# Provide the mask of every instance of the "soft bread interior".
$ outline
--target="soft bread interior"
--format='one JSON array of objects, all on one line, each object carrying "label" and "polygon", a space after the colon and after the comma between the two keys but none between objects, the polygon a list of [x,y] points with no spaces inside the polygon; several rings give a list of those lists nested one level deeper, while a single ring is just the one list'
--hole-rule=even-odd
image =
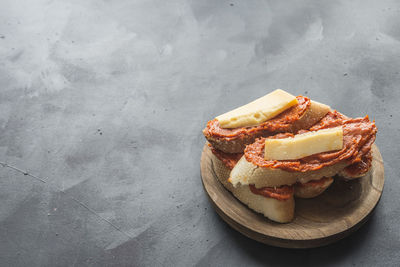
[{"label": "soft bread interior", "polygon": [[292,126],[292,132],[296,132],[302,129],[308,129],[319,121],[331,110],[329,106],[318,102],[316,101],[311,100],[311,102],[310,106],[306,111],[300,118],[299,120],[295,122]]},{"label": "soft bread interior", "polygon": [[272,198],[266,197],[252,193],[248,185],[233,187],[231,183],[228,182],[230,171],[215,155],[211,153],[211,157],[215,173],[219,181],[238,199],[243,203],[253,210],[262,214],[266,217],[274,221],[282,223],[290,222],[294,216],[294,211],[295,203],[293,197],[287,200],[283,201]]}]

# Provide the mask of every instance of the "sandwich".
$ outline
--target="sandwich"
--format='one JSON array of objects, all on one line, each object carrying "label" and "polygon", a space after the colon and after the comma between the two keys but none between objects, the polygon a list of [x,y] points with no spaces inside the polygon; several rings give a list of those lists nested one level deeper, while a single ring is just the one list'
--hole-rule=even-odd
[{"label": "sandwich", "polygon": [[206,139],[214,148],[226,153],[243,153],[245,146],[254,142],[256,138],[270,136],[279,133],[295,133],[300,130],[309,128],[316,123],[330,111],[330,107],[312,100],[303,96],[294,96],[280,89],[278,89],[250,103],[216,117],[215,119],[208,121],[207,125],[203,132]]},{"label": "sandwich", "polygon": [[[212,152],[211,158],[216,177],[239,200],[255,211],[274,221],[283,223],[293,221],[295,206],[295,197],[302,198],[313,198],[324,192],[334,181],[333,176],[339,175],[347,179],[354,179],[365,175],[371,166],[372,159],[371,147],[375,139],[377,130],[374,122],[370,122],[368,117],[352,119],[324,105],[299,95],[295,104],[265,120],[256,125],[248,126],[241,125],[236,128],[222,128],[231,122],[243,121],[244,118],[260,113],[260,105],[248,108],[239,108],[231,112],[227,112],[228,116],[219,116],[207,124],[207,128],[203,131]],[[308,101],[309,107],[300,112],[301,106]],[[226,135],[216,137],[215,132],[223,133]],[[217,126],[224,130],[218,130],[211,128]],[[279,107],[277,103],[270,111]],[[214,136],[210,139],[210,132],[214,132]],[[262,105],[269,105],[265,101]],[[238,126],[234,124],[230,127]],[[235,148],[230,148],[230,144]]]},{"label": "sandwich", "polygon": [[[254,210],[261,213],[266,217],[277,222],[290,222],[294,217],[294,197],[309,198],[315,197],[325,191],[333,181],[333,176],[339,175],[347,179],[353,179],[361,177],[369,171],[372,161],[371,147],[375,140],[377,129],[374,122],[370,121],[368,117],[351,119],[336,111],[331,111],[322,120],[308,130],[299,131],[296,135],[288,133],[267,137],[258,138],[254,143],[247,146],[242,157],[235,164],[229,174],[225,171],[217,175],[219,180],[223,180],[229,175],[228,179],[223,183],[230,183],[226,188],[232,192],[239,200]],[[217,167],[218,161],[223,164],[222,160],[213,158],[213,163]],[[263,196],[263,199],[254,195]]]},{"label": "sandwich", "polygon": [[264,215],[271,220],[282,223],[289,222],[293,219],[295,204],[294,197],[305,198],[312,198],[318,196],[333,183],[333,177],[324,177],[318,180],[314,180],[304,183],[296,183],[292,185],[283,185],[279,186],[265,187],[258,189],[253,184],[245,185],[238,185],[234,187],[231,181],[230,176],[232,170],[243,156],[243,153],[231,154],[222,152],[217,150],[208,144],[212,152],[211,157],[212,164],[215,175],[221,184],[227,189],[239,200],[253,210]]}]

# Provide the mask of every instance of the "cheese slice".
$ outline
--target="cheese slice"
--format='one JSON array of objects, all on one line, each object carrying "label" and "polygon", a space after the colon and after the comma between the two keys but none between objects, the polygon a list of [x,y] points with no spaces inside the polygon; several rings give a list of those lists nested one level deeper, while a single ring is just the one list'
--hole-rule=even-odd
[{"label": "cheese slice", "polygon": [[325,129],[317,131],[309,132],[303,134],[299,134],[294,137],[279,139],[266,139],[264,157],[267,160],[291,160],[303,158],[315,154],[323,152],[338,150],[343,149],[343,131],[342,127],[337,127],[335,128]]},{"label": "cheese slice", "polygon": [[231,128],[246,127],[255,126],[272,118],[298,103],[296,97],[280,89],[278,89],[256,100],[245,105],[223,114],[216,117],[219,122],[221,128]]}]

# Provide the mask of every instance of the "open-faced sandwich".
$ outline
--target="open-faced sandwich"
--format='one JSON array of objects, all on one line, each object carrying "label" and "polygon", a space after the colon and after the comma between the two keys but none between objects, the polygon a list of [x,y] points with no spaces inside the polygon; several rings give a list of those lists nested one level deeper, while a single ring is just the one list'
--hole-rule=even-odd
[{"label": "open-faced sandwich", "polygon": [[[304,97],[294,97],[281,90],[277,90],[256,101],[230,112],[224,114],[209,122],[203,132],[209,142],[214,170],[219,181],[238,199],[252,209],[277,222],[290,222],[294,217],[294,197],[307,198],[316,197],[327,189],[333,182],[333,176],[338,175],[351,179],[363,176],[370,169],[372,160],[371,149],[377,130],[374,122],[370,122],[368,117],[352,119],[320,103],[311,101]],[[301,99],[305,99],[310,103],[303,113],[292,116],[295,109],[299,109]],[[259,123],[246,119],[250,117],[262,117],[255,114],[268,113],[273,115],[264,117]],[[210,138],[210,132],[223,132],[227,135]],[[289,106],[280,102],[289,103],[294,98],[298,100],[296,104]],[[286,96],[278,99],[270,96],[278,93]],[[229,149],[229,142],[233,142],[234,149]],[[233,139],[228,138],[228,132],[235,136]],[[229,124],[233,122],[246,121],[240,124]],[[238,128],[222,128],[227,125]],[[287,109],[279,109],[283,105]],[[234,135],[237,131],[238,136]]]},{"label": "open-faced sandwich", "polygon": [[269,136],[278,133],[294,133],[302,129],[308,129],[326,115],[330,110],[329,106],[313,101],[306,97],[302,96],[294,96],[282,90],[278,89],[248,104],[221,115],[212,120],[207,123],[207,127],[202,131],[208,141],[214,148],[227,153],[243,153],[245,146],[254,142],[256,138]]}]

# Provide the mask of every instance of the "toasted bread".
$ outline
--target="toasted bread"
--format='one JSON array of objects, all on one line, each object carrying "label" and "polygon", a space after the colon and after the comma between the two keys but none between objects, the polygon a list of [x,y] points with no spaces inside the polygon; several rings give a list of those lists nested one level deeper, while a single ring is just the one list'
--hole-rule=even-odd
[{"label": "toasted bread", "polygon": [[313,182],[309,182],[304,184],[298,183],[295,186],[294,193],[295,197],[302,198],[312,198],[316,197],[321,194],[333,183],[334,179],[331,177],[325,177],[327,178],[322,178],[320,182],[315,184]]},{"label": "toasted bread", "polygon": [[347,180],[350,180],[358,178],[364,176],[372,166],[372,153],[370,150],[365,156],[361,158],[361,161],[355,163],[343,169],[339,174],[341,177]]}]

